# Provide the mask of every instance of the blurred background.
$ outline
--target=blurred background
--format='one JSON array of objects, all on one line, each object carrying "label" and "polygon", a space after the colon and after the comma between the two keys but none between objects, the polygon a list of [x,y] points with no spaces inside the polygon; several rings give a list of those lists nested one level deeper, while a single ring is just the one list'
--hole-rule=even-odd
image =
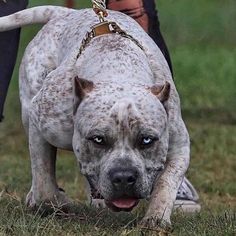
[{"label": "blurred background", "polygon": [[[236,0],[191,0],[157,0],[162,33],[168,46],[172,60],[174,72],[175,82],[181,98],[183,115],[185,121],[190,133],[191,141],[191,163],[187,175],[198,191],[200,196],[204,214],[198,219],[203,225],[213,213],[216,217],[227,214],[232,211],[235,217],[236,201],[236,29]],[[18,59],[5,108],[5,120],[0,125],[0,192],[4,189],[18,198],[23,200],[30,187],[31,176],[27,143],[21,121],[18,87],[18,70],[20,61],[25,48],[29,42],[39,30],[41,26],[32,26],[23,28]],[[73,154],[68,152],[60,152],[57,165],[57,174],[59,183],[67,192],[71,196],[79,201],[85,200],[85,195],[82,187],[83,181],[79,173]],[[31,0],[30,6],[49,4],[54,5],[64,5],[64,1],[46,0],[39,1]],[[222,229],[223,235],[233,235],[236,230],[236,224],[231,221],[231,230]],[[75,3],[77,8],[82,8],[90,6],[90,1],[79,0]],[[182,218],[177,218],[176,223],[177,231],[184,235],[179,224],[184,224]],[[193,220],[196,227],[195,230],[199,230],[197,235],[203,235],[199,225]],[[192,230],[191,225],[186,225],[187,229]],[[0,219],[0,235],[1,233],[1,217]],[[8,210],[5,204],[3,209]],[[0,196],[0,206],[2,205]]]}]

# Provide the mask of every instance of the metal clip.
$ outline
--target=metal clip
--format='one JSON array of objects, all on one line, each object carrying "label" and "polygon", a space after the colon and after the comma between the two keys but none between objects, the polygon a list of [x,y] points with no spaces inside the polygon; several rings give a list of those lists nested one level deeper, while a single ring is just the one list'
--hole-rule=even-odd
[{"label": "metal clip", "polygon": [[92,0],[93,8],[94,12],[98,15],[100,23],[104,22],[105,21],[104,18],[105,17],[108,15],[106,8],[106,5],[104,0]]}]

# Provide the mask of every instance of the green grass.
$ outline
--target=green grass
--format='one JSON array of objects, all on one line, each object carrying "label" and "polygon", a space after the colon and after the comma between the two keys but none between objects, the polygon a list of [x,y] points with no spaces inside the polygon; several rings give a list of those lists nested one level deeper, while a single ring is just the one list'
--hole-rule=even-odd
[{"label": "green grass", "polygon": [[[169,0],[159,0],[158,2],[161,25],[164,36],[169,46],[175,73],[175,81],[182,100],[182,107],[184,119],[189,129],[191,140],[191,164],[187,175],[199,192],[202,205],[202,213],[193,216],[173,215],[174,235],[236,235],[236,133],[236,30],[236,4],[235,0],[216,1],[212,0],[181,0],[177,1]],[[25,47],[37,31],[39,27],[26,27],[23,31],[18,60],[11,85],[5,112],[6,120],[0,124],[0,235],[142,235],[135,226],[144,213],[145,207],[141,207],[130,214],[125,213],[121,214],[95,210],[85,205],[85,194],[83,177],[79,173],[73,154],[66,152],[60,152],[57,165],[57,175],[59,183],[78,204],[74,214],[57,216],[54,214],[46,216],[30,212],[25,208],[24,199],[30,187],[31,176],[29,158],[26,140],[20,119],[20,108],[18,94],[18,65]],[[83,7],[88,5],[88,1],[78,1],[78,6]],[[60,5],[64,1],[50,1],[50,4]],[[40,1],[41,5],[49,1]],[[36,5],[36,1],[32,1],[32,5]]]}]

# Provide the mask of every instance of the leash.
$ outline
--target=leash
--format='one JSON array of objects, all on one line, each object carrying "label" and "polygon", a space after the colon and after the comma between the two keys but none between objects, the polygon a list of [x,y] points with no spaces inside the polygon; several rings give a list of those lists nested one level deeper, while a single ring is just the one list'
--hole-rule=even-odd
[{"label": "leash", "polygon": [[106,5],[105,0],[92,0],[92,4],[94,12],[99,16],[99,19],[101,23],[105,21],[104,18],[105,17],[109,16],[108,15],[106,8]]},{"label": "leash", "polygon": [[103,35],[108,34],[118,34],[123,37],[130,39],[133,42],[140,48],[144,51],[144,50],[143,46],[139,43],[139,41],[134,38],[126,32],[120,28],[116,22],[110,22],[104,19],[108,16],[108,13],[106,7],[105,0],[92,0],[92,3],[93,9],[96,14],[99,18],[99,23],[91,27],[92,29],[91,31],[87,32],[83,40],[82,41],[81,46],[77,55],[77,60],[93,38]]}]

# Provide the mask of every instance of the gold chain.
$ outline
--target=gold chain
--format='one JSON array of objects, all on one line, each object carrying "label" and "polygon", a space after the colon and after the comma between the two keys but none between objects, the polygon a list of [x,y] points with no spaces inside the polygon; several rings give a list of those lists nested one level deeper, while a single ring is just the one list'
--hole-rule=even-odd
[{"label": "gold chain", "polygon": [[88,45],[92,38],[94,38],[94,32],[92,31],[88,32],[87,32],[83,40],[82,40],[80,48],[76,58],[78,59],[82,53],[85,49],[87,45]]},{"label": "gold chain", "polygon": [[114,22],[110,22],[111,27],[112,26],[114,34],[115,33],[117,33],[123,37],[130,39],[132,41],[139,47],[144,51],[144,50],[143,46],[139,43],[139,41],[134,38],[134,37],[127,33],[125,33],[127,32],[123,30]]},{"label": "gold chain", "polygon": [[105,21],[104,18],[105,17],[108,15],[106,8],[106,5],[105,0],[92,0],[93,8],[94,11],[99,17],[100,22],[104,22]]}]

